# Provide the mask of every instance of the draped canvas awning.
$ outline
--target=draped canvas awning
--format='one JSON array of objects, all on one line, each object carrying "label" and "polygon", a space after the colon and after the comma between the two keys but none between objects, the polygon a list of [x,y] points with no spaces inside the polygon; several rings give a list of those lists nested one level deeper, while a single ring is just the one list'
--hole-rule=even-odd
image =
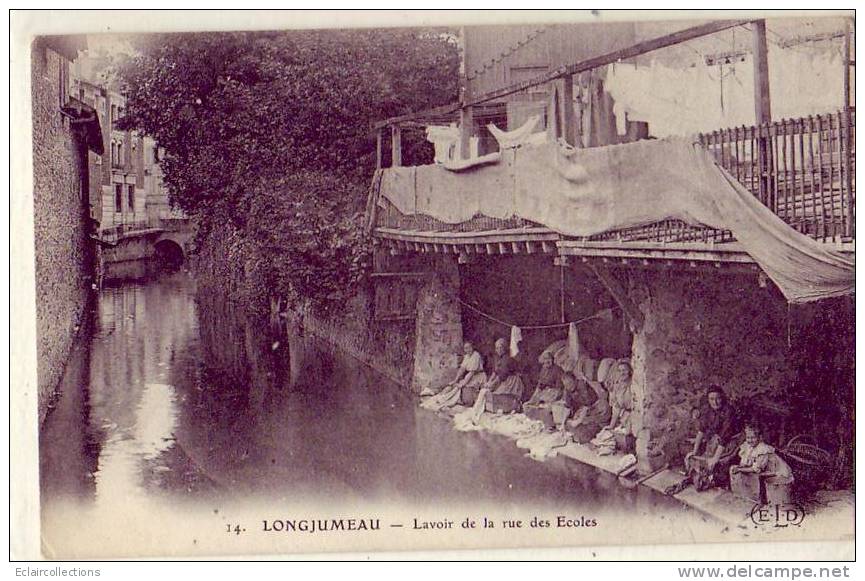
[{"label": "draped canvas awning", "polygon": [[691,139],[645,140],[622,145],[577,149],[553,143],[502,150],[498,162],[452,171],[440,165],[387,168],[381,176],[380,194],[405,215],[423,214],[454,225],[478,215],[504,219],[518,217],[536,222],[567,236],[584,237],[676,218],[689,224],[729,230],[791,302],[805,302],[854,292],[854,260],[794,230],[759,201]]}]

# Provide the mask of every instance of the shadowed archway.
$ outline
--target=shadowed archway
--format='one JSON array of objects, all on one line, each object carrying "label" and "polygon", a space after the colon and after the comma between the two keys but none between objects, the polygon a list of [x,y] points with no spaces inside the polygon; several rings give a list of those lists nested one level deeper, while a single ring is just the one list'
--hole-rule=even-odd
[{"label": "shadowed archway", "polygon": [[168,271],[176,271],[183,264],[185,257],[182,247],[174,241],[169,239],[165,239],[155,243],[155,250],[153,256],[153,260],[160,269]]}]

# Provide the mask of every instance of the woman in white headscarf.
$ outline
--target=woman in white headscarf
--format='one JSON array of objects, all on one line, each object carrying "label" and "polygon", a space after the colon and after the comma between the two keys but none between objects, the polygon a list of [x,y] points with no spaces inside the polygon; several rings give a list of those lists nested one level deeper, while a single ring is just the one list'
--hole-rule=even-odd
[{"label": "woman in white headscarf", "polygon": [[438,393],[427,398],[421,403],[422,407],[436,411],[459,403],[463,390],[473,390],[477,391],[486,383],[487,377],[483,370],[484,366],[482,357],[470,341],[466,341],[463,346],[463,357],[455,379]]}]

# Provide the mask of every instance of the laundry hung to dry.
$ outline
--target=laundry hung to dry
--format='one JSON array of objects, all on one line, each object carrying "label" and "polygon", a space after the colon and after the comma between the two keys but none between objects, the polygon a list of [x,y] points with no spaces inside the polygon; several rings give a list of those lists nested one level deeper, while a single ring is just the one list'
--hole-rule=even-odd
[{"label": "laundry hung to dry", "polygon": [[385,169],[380,194],[404,214],[424,214],[450,224],[464,222],[478,215],[504,219],[517,216],[543,225],[562,234],[580,237],[677,218],[689,224],[730,230],[742,246],[778,286],[788,300],[796,303],[849,294],[853,291],[853,260],[792,229],[762,204],[691,139],[671,138],[576,150],[555,142],[504,150],[497,162],[454,173],[439,165]]}]

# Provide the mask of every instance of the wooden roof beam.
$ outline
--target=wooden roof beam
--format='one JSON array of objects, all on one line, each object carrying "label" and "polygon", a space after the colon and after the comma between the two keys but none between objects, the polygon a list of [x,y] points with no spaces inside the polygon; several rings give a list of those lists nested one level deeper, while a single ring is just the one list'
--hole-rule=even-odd
[{"label": "wooden roof beam", "polygon": [[641,329],[644,322],[644,317],[638,306],[632,302],[626,291],[616,277],[604,266],[592,264],[590,262],[589,266],[607,290],[617,302],[629,319],[632,332],[637,332]]}]

